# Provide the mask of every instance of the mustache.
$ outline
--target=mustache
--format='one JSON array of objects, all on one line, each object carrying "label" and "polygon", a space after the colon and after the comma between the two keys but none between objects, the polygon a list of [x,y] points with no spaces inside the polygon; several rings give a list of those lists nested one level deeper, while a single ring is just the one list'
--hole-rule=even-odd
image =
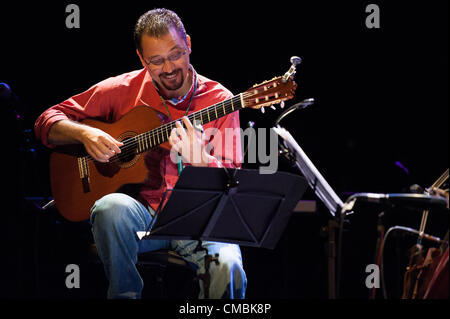
[{"label": "mustache", "polygon": [[160,74],[160,77],[165,77],[174,75],[181,71],[182,70],[178,69],[170,73],[165,72]]}]

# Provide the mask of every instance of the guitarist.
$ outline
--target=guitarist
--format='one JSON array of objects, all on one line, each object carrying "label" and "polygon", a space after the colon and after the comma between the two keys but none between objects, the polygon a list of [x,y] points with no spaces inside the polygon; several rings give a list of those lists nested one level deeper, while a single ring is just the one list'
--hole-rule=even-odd
[{"label": "guitarist", "polygon": [[[111,157],[120,152],[123,144],[102,130],[78,122],[84,119],[93,118],[108,122],[115,122],[136,106],[145,105],[157,111],[162,123],[178,119],[185,124],[186,130],[178,122],[169,139],[170,144],[178,154],[178,162],[173,161],[168,150],[160,147],[147,152],[145,160],[149,169],[147,178],[136,198],[120,193],[113,193],[98,199],[92,208],[90,220],[95,242],[109,282],[107,298],[140,298],[143,284],[135,265],[138,253],[161,249],[173,249],[196,269],[198,274],[208,274],[208,285],[201,284],[199,298],[245,298],[246,277],[243,267],[240,249],[238,245],[204,241],[197,247],[198,241],[180,240],[138,240],[135,232],[145,230],[151,222],[166,190],[174,187],[183,164],[196,166],[225,167],[239,167],[242,159],[240,140],[235,138],[220,145],[212,135],[208,138],[193,127],[186,115],[232,97],[232,93],[218,83],[198,74],[190,64],[191,40],[178,16],[172,11],[165,9],[154,9],[143,14],[135,24],[134,39],[143,69],[109,78],[93,86],[86,91],[48,109],[35,122],[35,135],[48,147],[67,144],[82,143],[87,151],[96,161],[107,162]],[[204,128],[215,128],[224,136],[225,128],[240,128],[238,111],[206,124]],[[218,254],[219,262],[205,263],[205,248],[210,256]],[[207,152],[206,141],[214,152]]]}]

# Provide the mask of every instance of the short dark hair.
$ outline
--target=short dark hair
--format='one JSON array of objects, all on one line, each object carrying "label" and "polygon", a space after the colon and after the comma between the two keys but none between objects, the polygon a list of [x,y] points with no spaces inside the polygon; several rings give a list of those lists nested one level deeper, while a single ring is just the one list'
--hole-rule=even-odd
[{"label": "short dark hair", "polygon": [[178,15],[174,12],[170,10],[163,8],[158,8],[149,11],[140,16],[136,23],[134,31],[134,38],[135,44],[139,52],[142,54],[142,50],[141,41],[143,35],[146,34],[149,36],[158,38],[168,33],[170,28],[173,27],[177,30],[186,43],[187,39],[185,28],[181,20]]}]

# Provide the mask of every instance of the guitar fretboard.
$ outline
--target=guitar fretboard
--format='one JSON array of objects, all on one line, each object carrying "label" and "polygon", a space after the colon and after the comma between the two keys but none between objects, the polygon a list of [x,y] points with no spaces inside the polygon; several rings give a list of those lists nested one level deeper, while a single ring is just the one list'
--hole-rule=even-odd
[{"label": "guitar fretboard", "polygon": [[[187,116],[192,124],[205,124],[220,118],[233,112],[243,108],[243,94],[238,95],[191,114]],[[172,129],[175,128],[175,121],[172,121],[150,131],[137,135],[133,139],[136,144],[136,155],[145,152],[154,147],[168,141],[171,134]],[[183,126],[184,127],[183,121],[180,121]]]}]

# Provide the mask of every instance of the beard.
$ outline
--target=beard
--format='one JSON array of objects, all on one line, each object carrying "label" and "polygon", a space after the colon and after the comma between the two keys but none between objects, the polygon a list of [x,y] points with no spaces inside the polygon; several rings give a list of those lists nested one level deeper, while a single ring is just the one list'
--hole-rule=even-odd
[{"label": "beard", "polygon": [[166,90],[170,90],[172,91],[177,90],[181,88],[184,82],[184,78],[182,69],[177,69],[170,73],[163,73],[159,75],[160,80],[162,85],[163,85]]}]

